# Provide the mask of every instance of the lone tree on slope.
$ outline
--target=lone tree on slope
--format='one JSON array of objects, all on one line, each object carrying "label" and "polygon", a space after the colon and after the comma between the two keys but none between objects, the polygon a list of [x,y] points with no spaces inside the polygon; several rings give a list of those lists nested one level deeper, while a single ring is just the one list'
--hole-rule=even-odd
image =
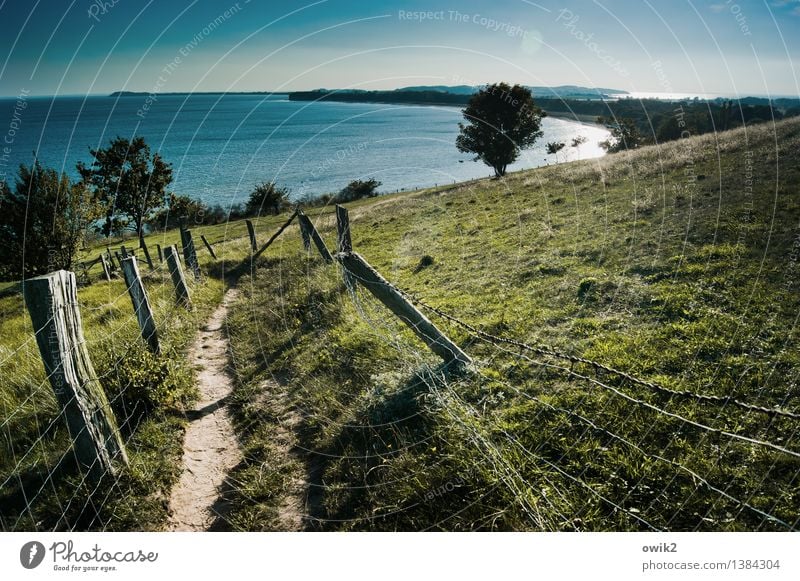
[{"label": "lone tree on slope", "polygon": [[487,86],[472,96],[463,112],[466,123],[459,123],[460,133],[456,140],[458,151],[475,154],[475,161],[480,160],[494,169],[497,178],[505,175],[507,167],[517,159],[521,150],[532,146],[537,139],[543,135],[541,129],[541,119],[545,114],[535,105],[530,90],[520,85],[509,86],[506,82]]}]

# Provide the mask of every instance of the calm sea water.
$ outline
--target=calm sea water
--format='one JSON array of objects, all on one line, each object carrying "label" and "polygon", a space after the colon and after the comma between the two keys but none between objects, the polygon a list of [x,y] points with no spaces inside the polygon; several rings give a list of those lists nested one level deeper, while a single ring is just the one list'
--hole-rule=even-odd
[{"label": "calm sea water", "polygon": [[[76,178],[75,164],[79,161],[90,162],[89,148],[105,147],[114,136],[144,136],[154,151],[158,151],[174,168],[173,192],[201,198],[208,203],[230,204],[243,201],[257,182],[273,180],[290,188],[294,196],[338,191],[352,180],[374,178],[384,183],[380,190],[386,192],[465,180],[490,175],[490,168],[457,151],[454,144],[461,118],[461,109],[367,104],[289,102],[284,96],[235,95],[225,96],[195,95],[191,96],[161,96],[144,112],[144,96],[27,98],[23,109],[15,99],[0,99],[2,171],[11,181],[19,163],[31,163],[35,152],[45,165],[58,168]],[[547,117],[543,123],[544,136],[533,148],[526,150],[511,170],[534,167],[556,161],[543,150],[547,141],[563,141],[569,143],[559,156],[559,160],[597,157],[604,154],[597,144],[609,135],[603,128]],[[578,148],[569,147],[572,138],[583,135],[588,141]]]}]

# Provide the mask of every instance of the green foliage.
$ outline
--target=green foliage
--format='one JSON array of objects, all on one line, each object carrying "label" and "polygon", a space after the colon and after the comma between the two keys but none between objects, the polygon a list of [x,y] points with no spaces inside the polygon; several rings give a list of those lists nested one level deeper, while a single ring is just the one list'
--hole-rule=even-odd
[{"label": "green foliage", "polygon": [[200,200],[187,196],[170,194],[167,206],[154,213],[146,222],[150,230],[165,230],[179,228],[181,224],[181,220],[185,218],[189,225],[219,224],[227,221],[230,215],[235,218],[237,213],[242,214],[242,209],[233,208],[226,211],[219,205],[209,207]]},{"label": "green foliage", "polygon": [[614,121],[607,119],[603,119],[600,121],[610,126],[611,137],[599,144],[602,148],[611,153],[637,148],[643,144],[643,139],[635,122],[633,119],[625,118]]},{"label": "green foliage", "polygon": [[74,259],[88,222],[95,217],[94,209],[86,189],[79,184],[72,184],[66,174],[60,174],[52,169],[42,167],[36,160],[31,167],[21,165],[14,191],[3,182],[0,187],[0,276],[4,280],[22,278],[61,269],[71,269]]},{"label": "green foliage", "polygon": [[335,196],[335,201],[339,203],[344,203],[366,198],[371,198],[377,196],[381,182],[372,178],[368,180],[356,180],[352,181]]},{"label": "green foliage", "polygon": [[114,402],[113,406],[119,417],[125,417],[131,414],[140,415],[159,409],[182,406],[197,395],[190,376],[181,364],[182,356],[176,353],[155,355],[143,346],[137,345],[129,349],[124,356],[118,358],[110,365],[111,373],[102,380],[110,401]]},{"label": "green foliage", "polygon": [[137,234],[141,236],[143,232],[142,227],[153,211],[164,205],[168,187],[172,180],[172,169],[170,164],[166,163],[158,153],[151,155],[149,147],[143,137],[136,137],[131,141],[117,136],[106,149],[90,150],[93,160],[89,167],[80,161],[77,168],[83,180],[93,191],[96,202],[102,206],[105,216],[105,224],[102,231],[106,237],[110,236],[115,215],[119,214],[131,220]]},{"label": "green foliage", "polygon": [[530,147],[543,134],[540,129],[543,113],[534,103],[530,90],[520,85],[510,86],[504,82],[487,86],[471,97],[463,113],[466,123],[459,123],[460,133],[456,140],[456,148],[462,152],[475,154],[476,158],[493,168],[497,177],[505,175],[507,166],[517,159],[521,150]]},{"label": "green foliage", "polygon": [[248,216],[259,216],[268,211],[274,215],[278,215],[283,210],[289,207],[289,190],[283,187],[279,187],[273,182],[264,182],[257,185],[251,193],[245,207],[245,214]]}]

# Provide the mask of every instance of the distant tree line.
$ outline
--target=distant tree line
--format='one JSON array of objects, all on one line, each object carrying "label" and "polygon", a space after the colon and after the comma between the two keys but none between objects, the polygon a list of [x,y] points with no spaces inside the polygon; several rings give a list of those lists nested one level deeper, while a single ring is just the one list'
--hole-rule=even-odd
[{"label": "distant tree line", "polygon": [[36,158],[30,166],[22,164],[13,185],[0,180],[0,280],[17,280],[61,269],[73,270],[75,257],[83,244],[92,236],[119,237],[130,231],[141,239],[146,233],[179,227],[184,221],[191,225],[211,225],[246,217],[280,213],[297,204],[314,205],[351,201],[377,195],[380,182],[374,179],[352,181],[337,194],[309,195],[292,203],[289,190],[272,182],[257,183],[245,203],[230,206],[208,205],[200,200],[167,191],[172,179],[172,167],[157,153],[152,153],[143,138],[126,139],[117,137],[104,149],[90,150],[92,163],[77,163],[80,179],[72,181],[66,173],[43,167]]}]

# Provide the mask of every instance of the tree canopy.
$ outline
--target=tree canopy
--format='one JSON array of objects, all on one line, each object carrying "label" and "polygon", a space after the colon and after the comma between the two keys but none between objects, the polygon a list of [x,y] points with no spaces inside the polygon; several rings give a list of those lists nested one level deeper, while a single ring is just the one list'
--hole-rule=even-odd
[{"label": "tree canopy", "polygon": [[289,190],[284,187],[278,187],[274,181],[260,183],[256,185],[250,195],[245,207],[245,214],[251,216],[260,215],[268,209],[274,216],[278,214],[289,205]]},{"label": "tree canopy", "polygon": [[0,276],[5,279],[25,278],[61,269],[70,269],[87,224],[98,217],[89,192],[81,183],[73,184],[66,175],[43,167],[36,160],[31,167],[20,165],[15,187],[11,189],[5,182],[0,183],[0,238]]},{"label": "tree canopy", "polygon": [[164,206],[166,199],[166,190],[172,180],[172,169],[170,164],[165,162],[158,153],[152,154],[143,137],[135,137],[131,141],[117,136],[106,149],[90,150],[93,160],[89,166],[79,162],[77,168],[84,182],[92,189],[95,200],[104,209],[105,221],[102,232],[107,238],[111,234],[116,214],[121,214],[131,220],[138,235],[143,237],[143,225],[154,211]]},{"label": "tree canopy", "polygon": [[356,180],[352,181],[335,196],[335,201],[343,203],[364,198],[374,197],[378,195],[378,189],[382,183],[372,177],[368,180]]},{"label": "tree canopy", "polygon": [[530,90],[520,85],[509,86],[506,82],[487,86],[472,96],[463,112],[465,123],[459,123],[460,133],[456,140],[456,147],[462,152],[475,154],[475,159],[480,160],[494,169],[495,175],[499,177],[505,175],[508,166],[517,159],[521,150],[532,146],[537,139],[542,136],[541,121],[544,114],[535,104]]}]

